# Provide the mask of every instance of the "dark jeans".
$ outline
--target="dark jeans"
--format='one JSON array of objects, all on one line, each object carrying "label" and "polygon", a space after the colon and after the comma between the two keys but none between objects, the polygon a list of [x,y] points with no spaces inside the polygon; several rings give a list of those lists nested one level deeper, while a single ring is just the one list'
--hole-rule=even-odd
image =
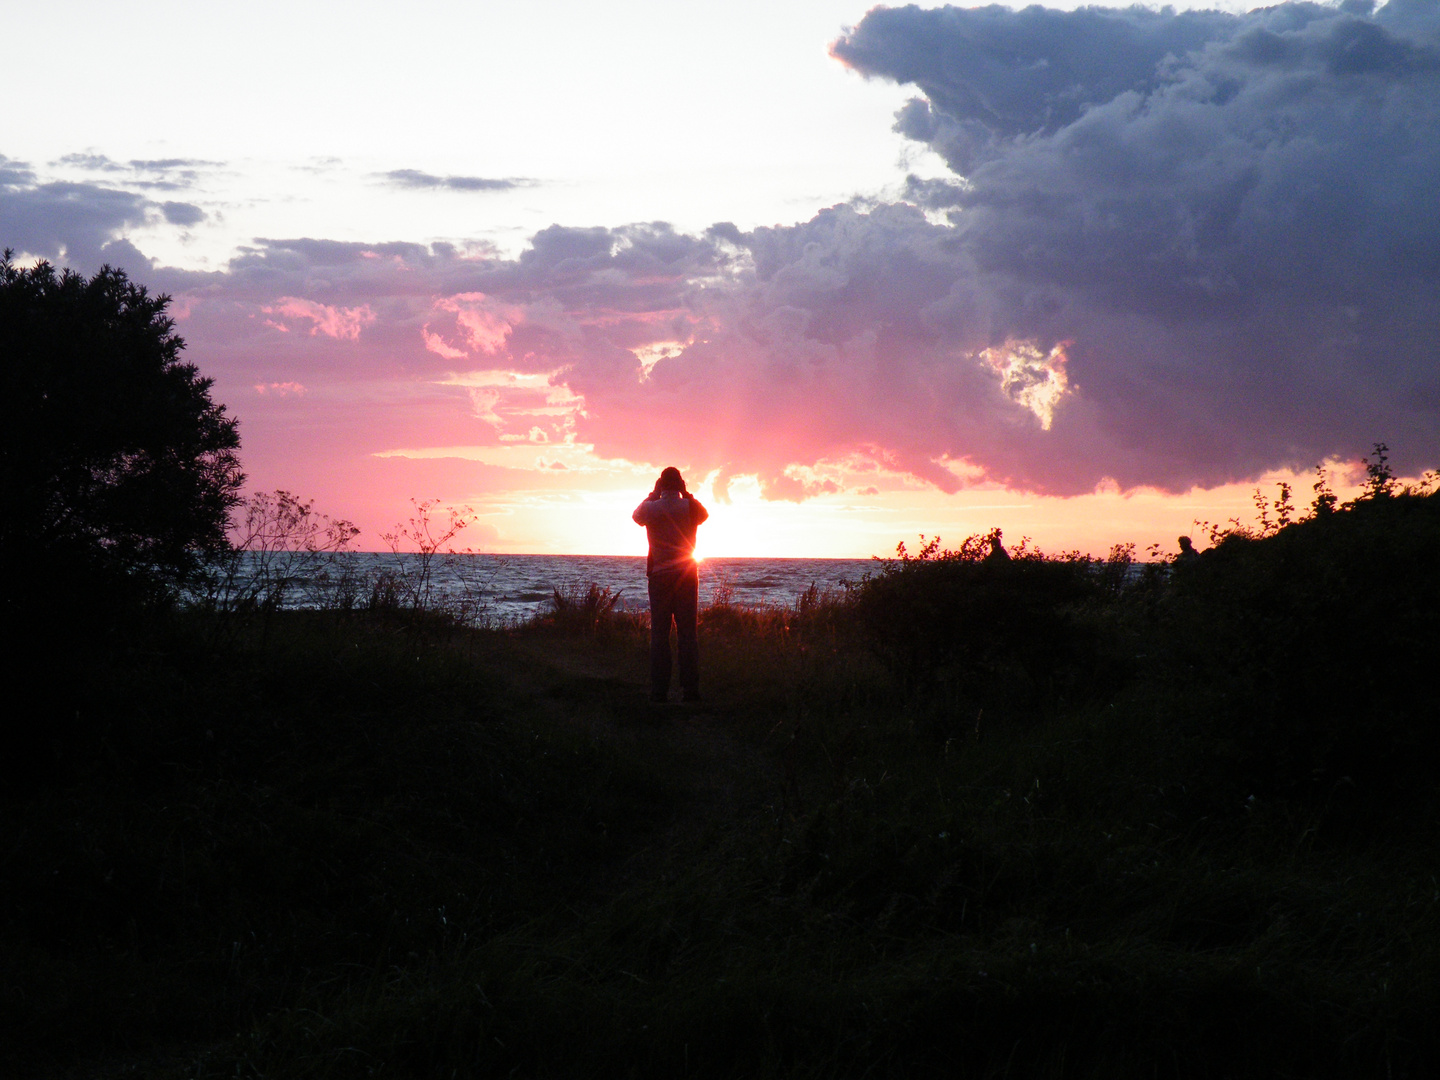
[{"label": "dark jeans", "polygon": [[658,696],[669,691],[671,674],[670,627],[673,619],[678,639],[680,689],[689,694],[698,694],[698,648],[697,625],[698,597],[698,569],[693,564],[685,568],[652,572],[648,578],[651,619],[651,670],[652,692]]}]

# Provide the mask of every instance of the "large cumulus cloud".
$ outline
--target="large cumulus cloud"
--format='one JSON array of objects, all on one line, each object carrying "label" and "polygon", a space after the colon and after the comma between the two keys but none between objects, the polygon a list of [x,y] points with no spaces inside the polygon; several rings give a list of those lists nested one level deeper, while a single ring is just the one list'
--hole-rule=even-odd
[{"label": "large cumulus cloud", "polygon": [[913,181],[905,204],[836,207],[801,225],[746,232],[719,226],[702,238],[554,230],[518,266],[566,307],[629,303],[664,320],[671,351],[639,373],[632,351],[654,322],[590,320],[567,354],[564,378],[590,403],[581,430],[606,451],[655,461],[686,448],[704,465],[759,474],[774,495],[805,494],[794,467],[861,456],[950,488],[976,473],[1028,490],[1071,495],[1107,480],[1183,491],[1365,451],[1373,439],[1388,439],[1402,467],[1434,465],[1440,442],[1440,8],[1429,0],[1284,5],[1244,15],[1143,10],[875,9],[832,50],[862,74],[913,84],[923,93],[897,116],[897,128],[939,150],[956,174],[950,181]]},{"label": "large cumulus cloud", "polygon": [[[951,180],[911,181],[905,201],[837,206],[800,225],[684,235],[661,223],[620,228],[547,228],[514,260],[431,247],[349,248],[310,241],[263,246],[237,260],[227,284],[376,315],[357,341],[343,344],[420,378],[471,366],[546,376],[585,403],[544,429],[545,404],[528,411],[491,382],[450,381],[456,396],[468,385],[477,437],[504,438],[506,409],[532,433],[593,443],[600,455],[758,475],[772,496],[801,497],[825,486],[823,463],[876,464],[952,489],[975,475],[1036,491],[1071,495],[1107,480],[1181,491],[1364,452],[1374,438],[1389,440],[1403,469],[1434,464],[1440,444],[1440,21],[1429,0],[1395,0],[1380,9],[1354,0],[1342,6],[1291,3],[1245,15],[1127,10],[877,9],[834,46],[835,55],[865,75],[911,83],[922,93],[897,116],[898,129],[935,147],[955,171]],[[445,436],[460,441],[466,421],[457,413]],[[514,395],[535,397],[534,382],[518,382]]]},{"label": "large cumulus cloud", "polygon": [[[1241,16],[1128,10],[878,9],[834,46],[835,55],[865,74],[913,84],[923,92],[897,117],[897,129],[932,145],[958,174],[953,185],[916,185],[919,198],[949,211],[956,245],[973,263],[975,278],[958,284],[957,299],[983,300],[988,337],[1065,341],[1074,403],[1057,408],[1053,429],[998,457],[981,452],[986,467],[1019,484],[1066,492],[1098,475],[1170,487],[1230,479],[1356,450],[1382,435],[1405,448],[1411,466],[1440,451],[1440,324],[1440,7],[1426,0],[1394,0],[1385,6],[1286,4]],[[1084,466],[1065,476],[1046,455],[1061,444],[1084,455]],[[967,341],[979,326],[976,313],[957,309],[947,328]]]}]

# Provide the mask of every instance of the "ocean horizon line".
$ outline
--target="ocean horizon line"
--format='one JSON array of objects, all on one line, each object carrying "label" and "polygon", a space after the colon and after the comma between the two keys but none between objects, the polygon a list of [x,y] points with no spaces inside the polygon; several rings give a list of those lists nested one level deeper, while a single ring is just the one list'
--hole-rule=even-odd
[{"label": "ocean horizon line", "polygon": [[[632,554],[603,554],[547,552],[507,552],[456,550],[434,552],[434,556],[479,556],[494,557],[583,559],[633,559],[643,561],[646,557],[644,552]],[[894,559],[893,553],[889,555],[827,556],[779,555],[734,555],[705,553],[696,561],[733,560],[831,562],[849,562]],[[348,549],[341,554],[376,556],[416,556],[422,552],[411,550],[402,550],[398,552],[388,549]]]}]

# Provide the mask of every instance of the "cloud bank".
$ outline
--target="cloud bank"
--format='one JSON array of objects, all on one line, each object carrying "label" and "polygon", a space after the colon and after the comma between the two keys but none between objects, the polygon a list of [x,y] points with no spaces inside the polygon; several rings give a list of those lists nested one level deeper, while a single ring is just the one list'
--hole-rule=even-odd
[{"label": "cloud bank", "polygon": [[125,231],[144,224],[159,208],[141,195],[100,184],[59,181],[41,182],[28,164],[0,155],[0,247],[6,247],[92,271],[107,260],[144,269],[150,262],[122,238]]},{"label": "cloud bank", "polygon": [[[1349,1],[1339,7],[1295,2],[1247,14],[1130,10],[876,9],[831,49],[860,75],[914,85],[918,95],[896,115],[897,131],[936,150],[953,175],[909,181],[901,199],[837,205],[798,225],[744,230],[722,223],[694,236],[657,221],[615,228],[548,227],[516,259],[440,244],[257,240],[218,274],[154,269],[145,280],[177,295],[195,360],[251,397],[232,406],[306,456],[375,454],[405,447],[542,447],[593,446],[595,456],[759,478],[771,498],[801,499],[885,470],[951,490],[983,478],[1037,493],[1078,494],[1107,482],[1182,491],[1365,452],[1374,439],[1388,440],[1402,471],[1435,465],[1440,451],[1440,9],[1431,0]],[[0,208],[8,243],[34,251],[104,250],[145,214],[191,215],[96,185],[42,185],[23,164],[0,161]],[[386,178],[398,186],[466,188],[513,183],[401,171]]]},{"label": "cloud bank", "polygon": [[186,159],[138,160],[120,163],[98,154],[74,154],[63,157],[58,164],[104,175],[113,173],[125,187],[87,180],[41,180],[31,164],[0,155],[0,246],[70,266],[79,271],[92,272],[106,262],[124,266],[133,272],[147,270],[151,262],[124,235],[131,230],[161,221],[184,229],[201,223],[208,217],[200,207],[188,202],[171,200],[157,202],[130,189],[135,187],[169,191],[189,186],[195,178],[194,167],[214,164]]},{"label": "cloud bank", "polygon": [[[1440,7],[1425,0],[1395,0],[1381,8],[1354,0],[1338,7],[1291,3],[1243,15],[1125,10],[877,9],[832,47],[834,55],[864,75],[911,84],[922,92],[897,115],[897,130],[934,148],[957,174],[953,183],[911,185],[916,200],[949,214],[955,248],[971,263],[941,320],[958,341],[1025,339],[1043,349],[1064,341],[1073,400],[1058,405],[1052,430],[980,458],[988,471],[1025,486],[1069,493],[1101,473],[1122,482],[1172,488],[1251,476],[1269,466],[1304,464],[1385,437],[1408,448],[1410,465],[1435,458],[1440,424],[1440,326]],[[1069,471],[1045,460],[1045,447],[1080,455],[1084,465]]]}]

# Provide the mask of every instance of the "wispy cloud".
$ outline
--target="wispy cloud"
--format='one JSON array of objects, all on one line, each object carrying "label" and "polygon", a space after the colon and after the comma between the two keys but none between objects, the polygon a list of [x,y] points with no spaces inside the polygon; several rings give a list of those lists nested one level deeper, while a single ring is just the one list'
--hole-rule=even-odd
[{"label": "wispy cloud", "polygon": [[439,189],[466,192],[495,192],[535,186],[539,181],[525,178],[490,178],[470,176],[440,176],[412,169],[398,169],[379,174],[389,185],[404,189]]},{"label": "wispy cloud", "polygon": [[283,382],[257,383],[253,387],[257,394],[264,396],[276,396],[280,397],[295,396],[303,396],[307,388],[299,382]]},{"label": "wispy cloud", "polygon": [[92,173],[104,174],[116,181],[136,187],[160,190],[177,190],[193,186],[199,181],[202,171],[221,167],[223,163],[204,159],[175,157],[171,158],[115,160],[104,154],[86,152],[68,154],[56,159],[51,165]]}]

